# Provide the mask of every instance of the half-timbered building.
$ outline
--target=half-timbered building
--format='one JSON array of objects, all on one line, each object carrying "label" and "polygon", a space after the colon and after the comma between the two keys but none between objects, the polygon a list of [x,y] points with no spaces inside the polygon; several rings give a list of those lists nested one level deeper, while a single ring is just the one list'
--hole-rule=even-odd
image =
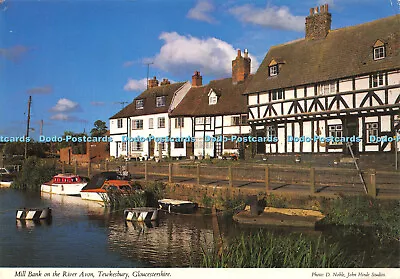
[{"label": "half-timbered building", "polygon": [[328,5],[324,5],[319,8],[312,8],[306,20],[306,38],[271,47],[249,85],[244,93],[247,98],[249,120],[252,136],[277,136],[278,142],[259,142],[254,145],[253,152],[259,154],[328,153],[347,153],[349,145],[355,153],[392,151],[395,149],[394,139],[400,104],[400,16],[396,15],[360,25],[331,30],[331,15],[328,10]]},{"label": "half-timbered building", "polygon": [[[173,110],[170,113],[173,125],[171,129],[171,137],[190,137],[195,139],[194,142],[187,142],[174,144],[172,148],[179,156],[216,157],[224,155],[237,154],[239,149],[240,145],[237,141],[229,139],[233,136],[242,136],[250,134],[250,126],[247,125],[247,115],[246,98],[243,94],[252,77],[250,74],[251,60],[246,49],[243,56],[239,49],[237,56],[232,62],[232,77],[228,78],[210,81],[207,85],[202,85],[202,78],[197,70],[192,77],[192,86],[180,104]],[[229,140],[223,141],[223,137]]]}]

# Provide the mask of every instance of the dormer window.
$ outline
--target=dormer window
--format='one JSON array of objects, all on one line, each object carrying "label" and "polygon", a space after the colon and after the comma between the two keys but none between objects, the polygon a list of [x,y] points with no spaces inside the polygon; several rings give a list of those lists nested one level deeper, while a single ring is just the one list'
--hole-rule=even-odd
[{"label": "dormer window", "polygon": [[158,96],[160,97],[156,97],[156,107],[161,107],[165,106],[165,96]]},{"label": "dormer window", "polygon": [[211,89],[208,94],[209,100],[209,105],[213,105],[217,104],[218,98],[217,94]]},{"label": "dormer window", "polygon": [[269,76],[274,76],[278,75],[278,65],[272,65],[274,66],[270,66],[269,69]]},{"label": "dormer window", "polygon": [[385,45],[381,40],[377,40],[375,44],[374,43],[373,52],[373,58],[374,60],[378,60],[382,59],[386,57],[386,52]]},{"label": "dormer window", "polygon": [[136,100],[136,109],[143,109],[144,105],[144,103],[143,99],[139,99],[141,100]]}]

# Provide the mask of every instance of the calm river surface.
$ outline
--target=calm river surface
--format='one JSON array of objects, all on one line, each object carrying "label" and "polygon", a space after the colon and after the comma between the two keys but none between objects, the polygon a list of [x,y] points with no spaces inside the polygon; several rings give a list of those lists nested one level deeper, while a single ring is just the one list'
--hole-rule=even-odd
[{"label": "calm river surface", "polygon": [[[198,262],[191,265],[190,258],[201,259],[201,248],[211,248],[213,239],[212,218],[199,213],[194,215],[174,215],[162,213],[159,222],[151,228],[124,222],[122,212],[109,213],[97,202],[85,201],[77,197],[73,197],[23,192],[10,189],[0,189],[0,267],[15,267],[19,266],[30,267],[175,267],[198,266]],[[301,232],[317,236],[323,234],[335,242],[339,242],[342,246],[355,252],[364,251],[366,262],[372,266],[380,262],[398,267],[399,248],[392,245],[381,246],[377,240],[372,240],[364,235],[353,235],[347,232],[339,231],[311,232]],[[53,210],[53,216],[51,224],[42,221],[38,223],[17,221],[15,217],[15,209],[25,207],[29,208],[35,207],[39,208],[50,206]],[[224,236],[228,236],[257,229],[255,228],[242,227],[228,220],[220,221],[220,228]],[[288,233],[288,231],[278,231],[278,233]]]}]

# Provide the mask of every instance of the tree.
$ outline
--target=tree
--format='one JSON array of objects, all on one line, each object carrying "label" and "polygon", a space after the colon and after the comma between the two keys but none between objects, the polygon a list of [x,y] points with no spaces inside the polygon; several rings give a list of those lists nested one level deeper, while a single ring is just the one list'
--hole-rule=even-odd
[{"label": "tree", "polygon": [[91,130],[90,135],[93,137],[100,137],[105,135],[107,131],[107,127],[105,122],[100,120],[98,120],[94,122],[94,128]]}]

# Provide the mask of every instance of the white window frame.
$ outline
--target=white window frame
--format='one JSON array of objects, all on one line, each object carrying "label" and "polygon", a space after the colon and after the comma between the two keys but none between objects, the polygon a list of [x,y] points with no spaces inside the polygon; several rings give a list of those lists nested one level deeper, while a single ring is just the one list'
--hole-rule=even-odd
[{"label": "white window frame", "polygon": [[137,119],[135,120],[136,119],[132,120],[132,130],[143,130],[143,119]]},{"label": "white window frame", "polygon": [[273,66],[269,66],[269,76],[277,76],[278,74],[278,65],[271,65]]},{"label": "white window frame", "polygon": [[165,117],[159,117],[158,120],[158,126],[156,127],[161,128],[165,128]]},{"label": "white window frame", "polygon": [[165,96],[159,96],[157,97],[156,98],[156,107],[164,107],[166,104],[166,100]]},{"label": "white window frame", "polygon": [[375,142],[371,142],[370,140],[370,136],[373,136],[378,137],[379,135],[379,123],[377,122],[371,122],[369,123],[365,123],[365,127],[366,135],[367,139],[366,140],[367,143],[377,143]]},{"label": "white window frame", "polygon": [[[184,148],[184,142],[183,141],[181,142],[174,142],[174,149],[180,149]],[[179,146],[177,146],[178,143]]]},{"label": "white window frame", "polygon": [[373,50],[373,59],[376,60],[384,59],[386,56],[386,51],[385,46],[377,46],[379,47],[374,47]]},{"label": "white window frame", "polygon": [[210,96],[209,97],[209,105],[213,105],[217,104],[217,96],[212,96],[214,95]]},{"label": "white window frame", "polygon": [[184,118],[182,117],[178,118],[175,118],[175,128],[184,128]]},{"label": "white window frame", "polygon": [[127,142],[122,142],[121,146],[121,150],[122,152],[127,151]]},{"label": "white window frame", "polygon": [[123,128],[123,119],[117,119],[117,128]]},{"label": "white window frame", "polygon": [[[339,138],[343,137],[343,125],[341,124],[336,124],[334,125],[328,125],[328,133],[329,137],[333,137],[334,138],[338,137]],[[331,145],[339,145],[344,144],[340,141],[336,141],[334,140],[328,143]]]},{"label": "white window frame", "polygon": [[283,99],[283,89],[276,89],[278,90],[273,90],[271,93],[271,100],[279,100]]},{"label": "white window frame", "polygon": [[132,142],[131,145],[132,151],[143,151],[143,143],[139,141],[135,141],[137,142]]},{"label": "white window frame", "polygon": [[153,118],[149,118],[149,123],[148,121],[149,127],[149,129],[153,129],[153,124],[154,126],[153,122],[154,122]]},{"label": "white window frame", "polygon": [[382,73],[377,73],[379,74],[374,74],[372,77],[372,86],[373,88],[377,87],[384,86],[385,81],[384,78],[384,74]]},{"label": "white window frame", "polygon": [[276,126],[272,125],[268,125],[270,126],[266,126],[266,136],[268,137],[272,136],[270,137],[277,137],[277,131]]},{"label": "white window frame", "polygon": [[320,95],[324,95],[336,93],[336,82],[324,82],[326,83],[319,84],[318,88],[318,92]]},{"label": "white window frame", "polygon": [[232,116],[231,119],[231,126],[240,126],[240,116]]},{"label": "white window frame", "polygon": [[196,117],[195,122],[196,125],[203,125],[204,123],[204,117]]},{"label": "white window frame", "polygon": [[140,100],[136,100],[136,109],[143,109],[144,107],[144,100],[142,99],[138,99]]}]

